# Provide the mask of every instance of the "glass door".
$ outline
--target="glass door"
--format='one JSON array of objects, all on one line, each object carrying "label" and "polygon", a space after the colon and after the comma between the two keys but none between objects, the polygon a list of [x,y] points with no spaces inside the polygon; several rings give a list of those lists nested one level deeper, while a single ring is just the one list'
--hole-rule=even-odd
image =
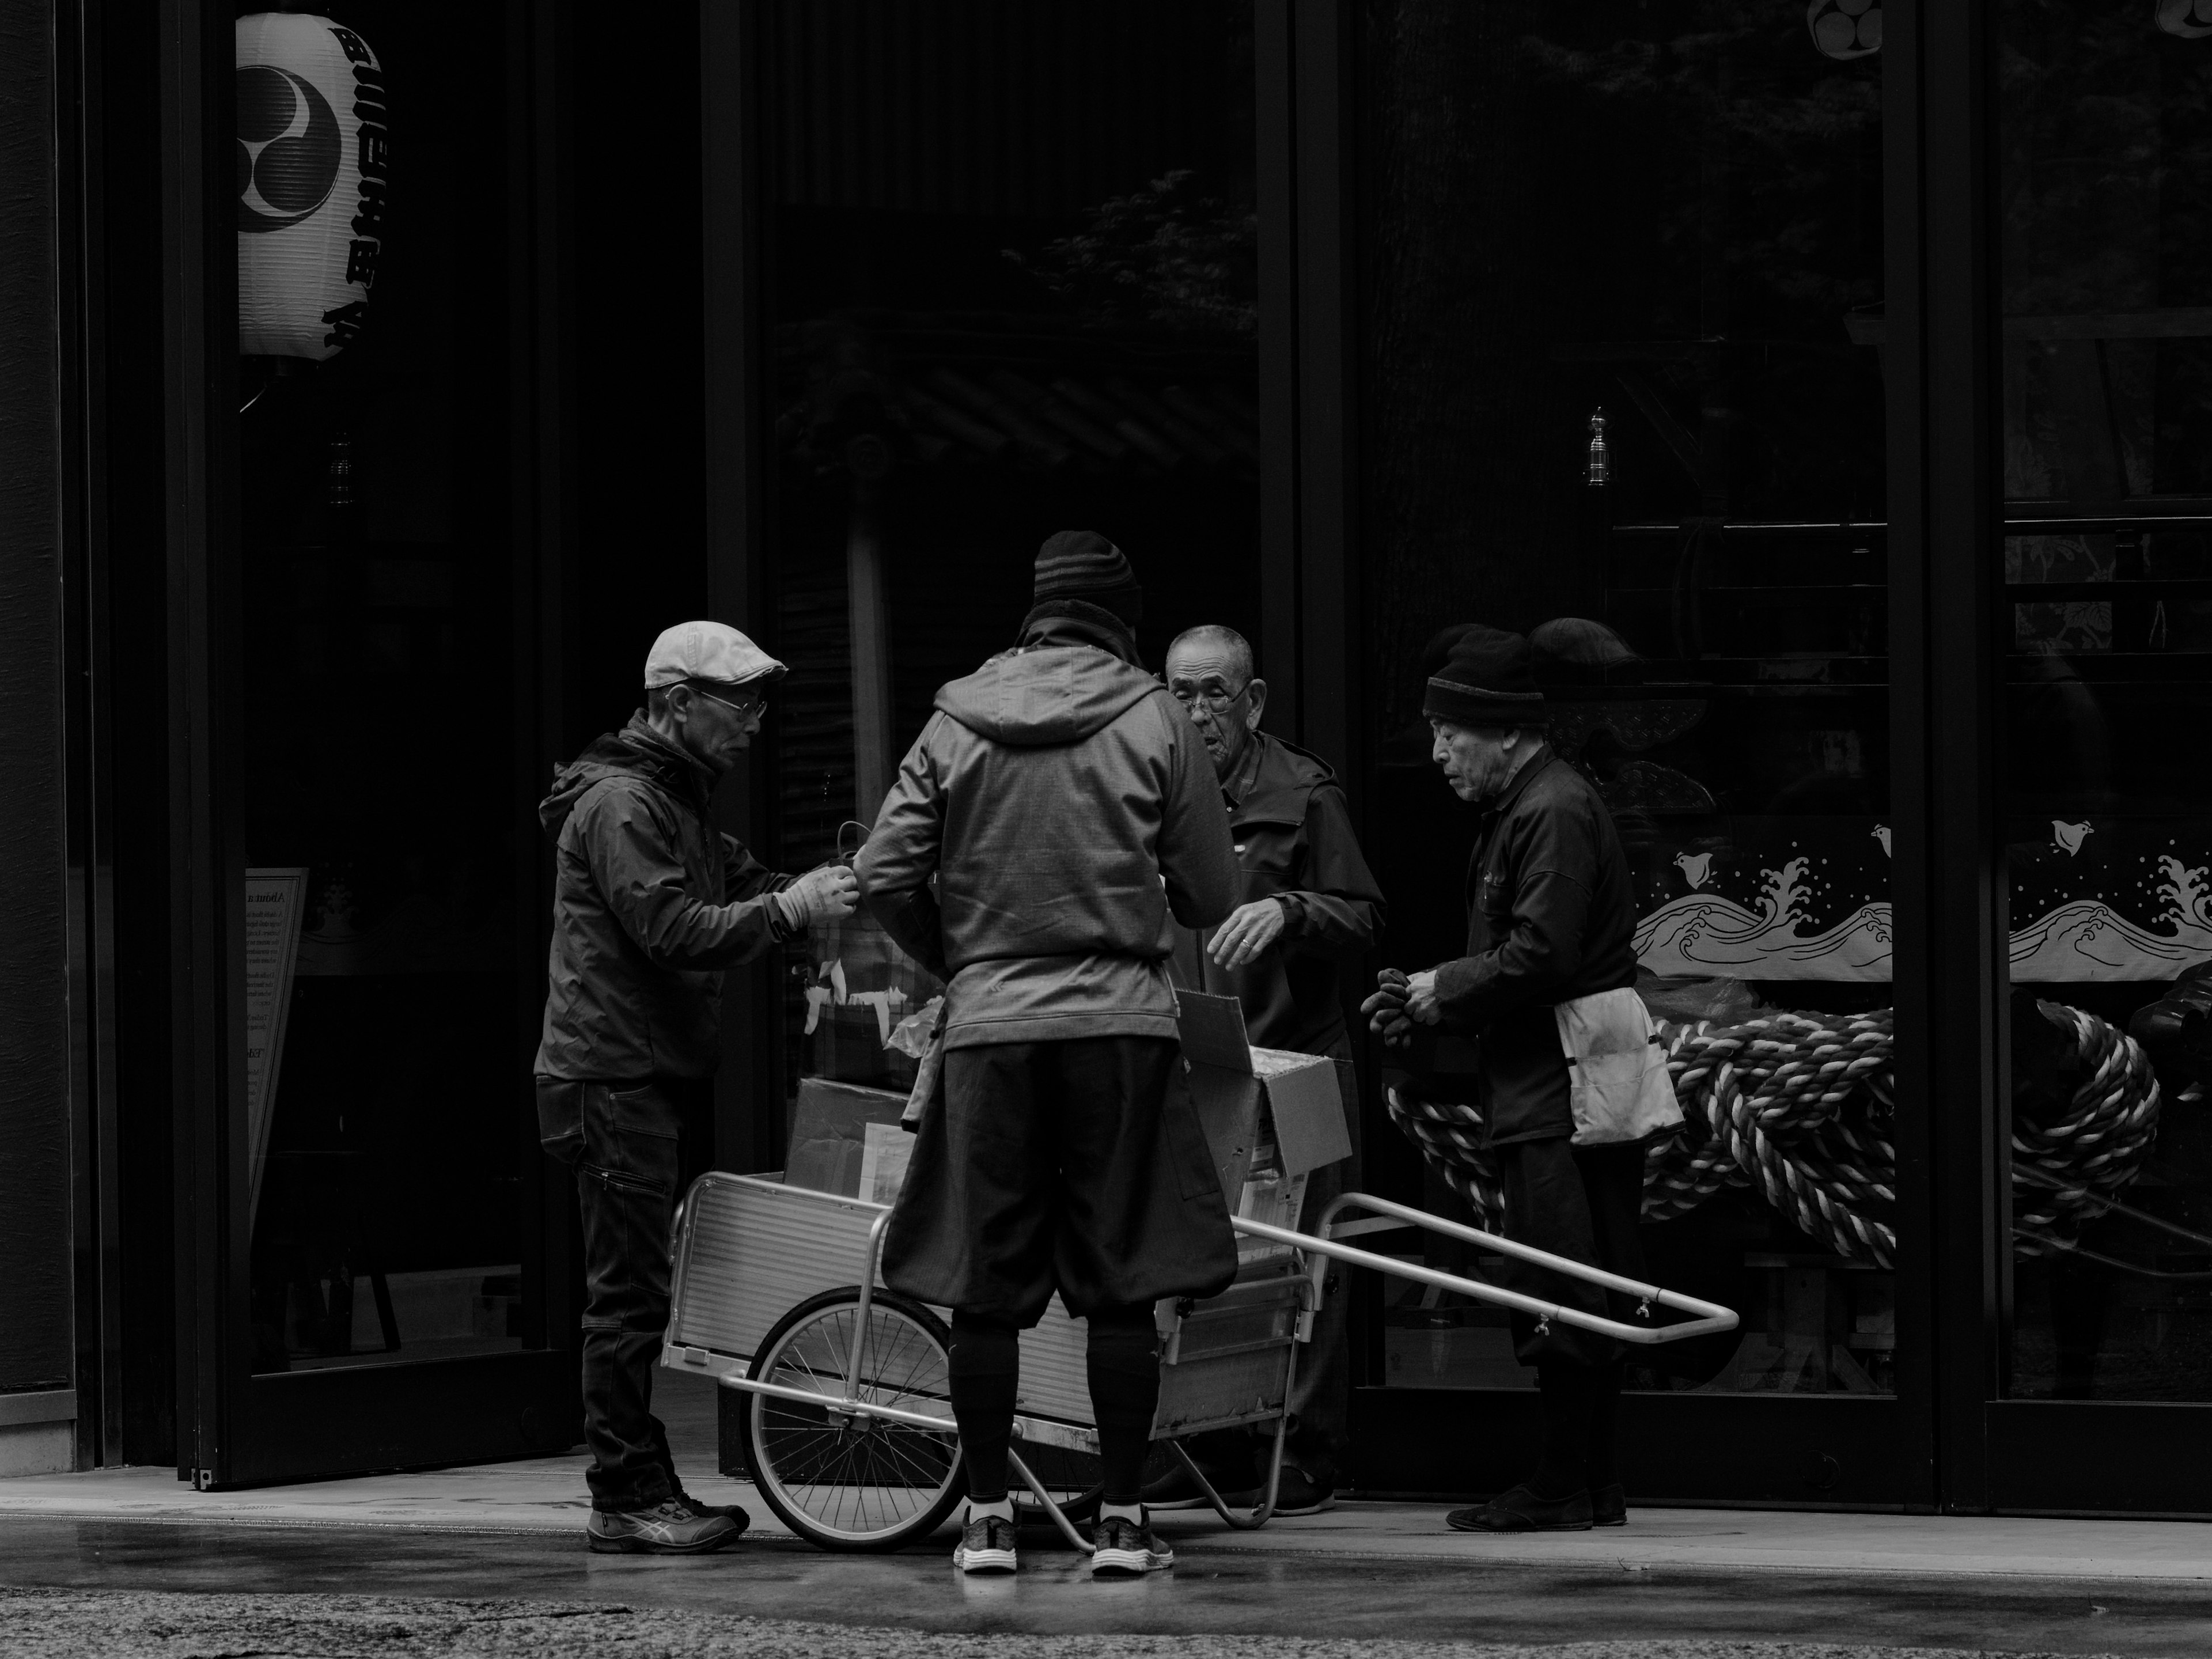
[{"label": "glass door", "polygon": [[217,769],[204,811],[216,907],[207,933],[228,967],[227,1030],[226,1084],[197,1101],[221,1175],[194,1224],[205,1257],[191,1467],[209,1485],[564,1450],[579,1437],[572,1314],[557,1274],[568,1211],[536,1146],[529,1067],[543,993],[541,856],[535,820],[539,583],[516,470],[532,434],[513,429],[518,289],[508,61],[526,49],[506,7],[359,0],[336,16],[240,10],[204,31],[214,83],[234,56],[222,181],[234,170],[237,404],[210,453],[235,456],[235,516],[211,548],[210,719]]},{"label": "glass door", "polygon": [[2117,13],[2039,0],[2012,0],[1997,9],[2002,477],[1998,782],[2010,991],[2009,1218],[1996,1247],[2004,1277],[2002,1400],[1990,1413],[1993,1498],[2002,1508],[2203,1511],[2194,1470],[2212,1443],[2212,1130],[2206,1009],[2212,1006],[2212,798],[2199,737],[2212,705],[2212,21],[2179,3]]},{"label": "glass door", "polygon": [[[1368,851],[1391,902],[1386,961],[1417,970],[1464,950],[1463,879],[1475,824],[1431,765],[1421,692],[1448,624],[1477,621],[1527,635],[1552,713],[1548,742],[1601,792],[1627,852],[1637,898],[1639,989],[1673,1044],[1686,1127],[1650,1158],[1643,1235],[1655,1279],[1741,1310],[1739,1333],[1630,1356],[1631,1497],[1883,1504],[1926,1498],[1900,1398],[1923,1366],[1899,1316],[1899,1272],[1924,1245],[1900,1219],[1893,1077],[1890,678],[1884,455],[1883,71],[1880,9],[1846,0],[1790,14],[1739,5],[1365,9],[1360,72],[1366,109],[1363,617],[1370,753]],[[1498,1491],[1523,1476],[1536,1419],[1533,1373],[1516,1364],[1503,1314],[1413,1286],[1374,1286],[1360,1484],[1381,1491]],[[1371,1181],[1389,1195],[1495,1227],[1501,1201],[1468,1084],[1385,1075],[1386,1109],[1366,1126]],[[1432,1242],[1425,1258],[1449,1269],[1482,1266]],[[1806,1079],[1838,1053],[1854,1057],[1808,1091]],[[1475,1410],[1499,1432],[1462,1432]]]}]

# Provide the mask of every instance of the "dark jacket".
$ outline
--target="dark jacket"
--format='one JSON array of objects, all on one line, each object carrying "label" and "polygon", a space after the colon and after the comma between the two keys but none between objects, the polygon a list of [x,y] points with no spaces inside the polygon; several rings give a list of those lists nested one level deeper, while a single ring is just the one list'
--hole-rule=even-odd
[{"label": "dark jacket", "polygon": [[619,734],[605,735],[560,772],[538,811],[543,826],[556,837],[556,884],[548,1000],[536,1070],[540,1076],[570,1079],[707,1076],[717,1067],[721,969],[755,958],[787,933],[779,907],[768,895],[793,878],[771,873],[710,823],[708,775],[652,732],[641,712]]},{"label": "dark jacket", "polygon": [[1219,921],[1235,905],[1240,881],[1211,764],[1188,719],[1158,679],[1057,619],[974,674],[941,688],[933,717],[908,755],[855,867],[867,905],[901,944],[947,980],[947,1047],[1121,1035],[1174,1037],[1177,1027],[1167,963],[1176,921],[1202,927]]},{"label": "dark jacket", "polygon": [[1239,903],[1277,896],[1285,899],[1286,925],[1277,945],[1243,968],[1224,970],[1205,954],[1213,930],[1180,930],[1175,962],[1177,981],[1212,994],[1235,995],[1242,1005],[1249,1040],[1259,1046],[1352,1059],[1338,978],[1345,966],[1374,945],[1384,923],[1385,901],[1352,833],[1347,802],[1327,763],[1301,748],[1263,732],[1255,733],[1237,775],[1221,786],[1243,883]]},{"label": "dark jacket", "polygon": [[1595,788],[1568,763],[1550,753],[1528,764],[1484,811],[1469,871],[1468,954],[1437,969],[1437,993],[1445,1029],[1480,1033],[1477,1094],[1492,1145],[1571,1135],[1569,1075],[1552,1010],[1559,1002],[1635,983],[1634,907],[1626,863],[1611,816]]}]

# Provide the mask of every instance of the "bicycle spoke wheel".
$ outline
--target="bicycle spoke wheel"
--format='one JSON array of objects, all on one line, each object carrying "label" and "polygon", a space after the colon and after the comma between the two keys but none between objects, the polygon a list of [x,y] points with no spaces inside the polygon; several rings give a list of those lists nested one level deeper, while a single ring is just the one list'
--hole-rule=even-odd
[{"label": "bicycle spoke wheel", "polygon": [[[785,1316],[765,1340],[750,1376],[755,1380],[823,1395],[821,1406],[766,1395],[749,1396],[748,1437],[753,1472],[764,1502],[793,1530],[826,1548],[887,1551],[931,1532],[942,1523],[959,1498],[957,1435],[876,1418],[860,1419],[839,1410],[861,1325],[856,1286],[811,1297]],[[950,1419],[948,1333],[929,1310],[896,1295],[878,1291],[868,1310],[856,1399]]]}]

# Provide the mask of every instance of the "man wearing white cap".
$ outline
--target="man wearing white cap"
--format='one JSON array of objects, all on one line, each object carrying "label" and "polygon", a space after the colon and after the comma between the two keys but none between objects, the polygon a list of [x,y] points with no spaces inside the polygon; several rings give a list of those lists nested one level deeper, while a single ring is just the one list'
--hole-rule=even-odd
[{"label": "man wearing white cap", "polygon": [[650,1382],[670,1311],[670,1228],[677,1196],[707,1162],[722,970],[753,959],[822,918],[850,913],[857,893],[852,872],[836,866],[796,877],[770,872],[711,821],[713,787],[738,763],[760,725],[767,684],[787,671],[736,629],[714,622],[690,622],[663,632],[645,662],[646,708],[557,772],[539,818],[557,845],[549,997],[535,1069],[542,1140],[551,1155],[576,1169],[584,1235],[586,1303],[582,1322],[584,1412],[593,1506],[586,1533],[593,1551],[696,1554],[722,1547],[745,1530],[744,1511],[698,1505],[685,1494],[650,1403]]}]

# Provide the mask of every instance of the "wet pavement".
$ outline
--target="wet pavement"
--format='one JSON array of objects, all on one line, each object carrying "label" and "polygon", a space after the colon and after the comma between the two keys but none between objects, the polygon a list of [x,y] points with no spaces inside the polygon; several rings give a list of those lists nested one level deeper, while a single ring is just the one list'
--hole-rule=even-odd
[{"label": "wet pavement", "polygon": [[[1637,1508],[1626,1529],[1514,1539],[1452,1534],[1438,1505],[1357,1503],[1237,1534],[1199,1513],[1161,1517],[1180,1559],[1171,1575],[1101,1583],[1047,1530],[1028,1531],[1018,1578],[966,1580],[950,1569],[951,1532],[897,1555],[825,1555],[777,1528],[748,1487],[701,1474],[690,1484],[702,1498],[745,1503],[759,1530],[737,1549],[697,1559],[594,1556],[584,1548],[580,1456],[227,1492],[195,1493],[166,1470],[129,1469],[0,1481],[0,1656],[212,1656],[388,1654],[806,1655],[817,1659],[911,1652],[985,1659],[1095,1653],[1378,1659],[1534,1645],[1565,1659],[1836,1659],[1869,1653],[2212,1655],[2212,1524]],[[711,1395],[666,1411],[686,1471],[711,1467]]]},{"label": "wet pavement", "polygon": [[[1074,1556],[1026,1536],[1023,1573],[1012,1579],[964,1580],[939,1549],[885,1556],[828,1556],[796,1541],[760,1540],[714,1557],[676,1559],[590,1555],[574,1534],[433,1532],[308,1525],[129,1522],[0,1516],[0,1586],[97,1594],[125,1610],[149,1593],[293,1598],[295,1608],[328,1608],[350,1595],[453,1602],[514,1598],[535,1606],[448,1619],[502,1626],[560,1609],[611,1633],[602,1615],[659,1611],[701,1622],[690,1633],[638,1632],[654,1652],[703,1652],[732,1618],[813,1621],[859,1628],[808,1650],[842,1651],[868,1632],[1295,1637],[1349,1652],[1379,1639],[1489,1644],[1626,1644],[1623,1654],[1662,1642],[1850,1645],[1861,1649],[2195,1656],[2212,1653],[2212,1590],[2199,1580],[2100,1581],[2012,1575],[1875,1575],[1810,1571],[1730,1571],[1585,1559],[1557,1565],[1318,1553],[1269,1553],[1194,1539],[1179,1540],[1176,1571],[1137,1582],[1094,1583]],[[337,1651],[313,1643],[209,1648],[223,1653]],[[34,1611],[19,1601],[0,1613],[21,1634]]]}]

